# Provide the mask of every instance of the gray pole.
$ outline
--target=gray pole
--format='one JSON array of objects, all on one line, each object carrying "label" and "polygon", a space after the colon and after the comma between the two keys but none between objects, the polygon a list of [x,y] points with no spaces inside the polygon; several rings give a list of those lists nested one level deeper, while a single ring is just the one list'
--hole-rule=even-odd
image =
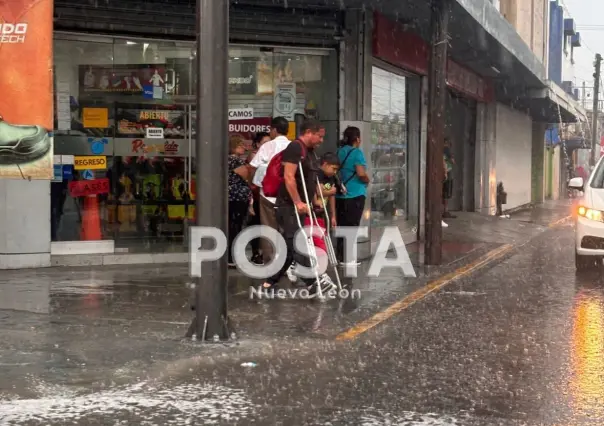
[{"label": "gray pole", "polygon": [[595,165],[599,156],[599,150],[600,149],[596,150],[596,146],[598,146],[598,129],[599,107],[599,101],[598,103],[599,93],[600,73],[602,57],[600,54],[596,54],[596,63],[595,65],[596,69],[594,75],[594,89],[593,100],[592,123],[592,139],[591,143],[592,153],[591,158],[590,165]]},{"label": "gray pole", "polygon": [[586,83],[587,82],[583,81],[582,94],[582,105],[584,109],[586,106]]},{"label": "gray pole", "polygon": [[[229,151],[228,136],[228,84],[229,0],[197,0],[197,78],[196,87],[197,103],[196,126],[196,226],[220,228],[227,236],[228,214],[228,177],[227,164]],[[197,278],[195,307],[196,317],[189,333],[194,332],[197,336],[206,340],[227,340],[230,336],[227,312],[227,259],[224,255],[217,261],[203,262],[201,266],[201,278]],[[200,244],[205,250],[214,248],[214,242],[206,239]]]}]

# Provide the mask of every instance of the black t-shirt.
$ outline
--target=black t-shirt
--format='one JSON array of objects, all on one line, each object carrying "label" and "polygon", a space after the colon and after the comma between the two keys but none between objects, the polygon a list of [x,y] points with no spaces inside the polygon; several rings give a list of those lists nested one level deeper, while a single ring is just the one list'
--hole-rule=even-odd
[{"label": "black t-shirt", "polygon": [[[316,192],[316,179],[319,168],[317,157],[312,148],[303,148],[301,141],[292,141],[283,152],[282,157],[283,163],[292,163],[298,165],[305,151],[305,155],[302,164],[302,169],[304,176],[309,199],[311,203]],[[281,184],[277,198],[277,205],[292,205],[293,202],[286,187],[285,180]],[[296,173],[296,180],[298,192],[301,200],[306,203],[299,167]]]},{"label": "black t-shirt", "polygon": [[[319,183],[322,189],[326,191],[331,189],[337,185],[337,181],[335,176],[327,177],[322,170],[318,170],[318,177]],[[320,213],[324,212],[323,208],[315,206],[315,212]],[[329,197],[324,197],[326,204],[329,210],[329,200],[328,202]],[[319,202],[321,202],[321,195],[317,193]]]}]

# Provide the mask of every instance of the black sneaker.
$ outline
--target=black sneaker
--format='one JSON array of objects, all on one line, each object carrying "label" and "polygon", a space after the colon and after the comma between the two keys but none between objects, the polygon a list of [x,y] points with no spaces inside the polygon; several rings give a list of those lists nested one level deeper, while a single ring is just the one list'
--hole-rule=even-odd
[{"label": "black sneaker", "polygon": [[51,147],[51,142],[47,130],[40,126],[34,125],[13,125],[6,122],[0,116],[0,164],[21,164],[31,162],[40,159],[48,153]]}]

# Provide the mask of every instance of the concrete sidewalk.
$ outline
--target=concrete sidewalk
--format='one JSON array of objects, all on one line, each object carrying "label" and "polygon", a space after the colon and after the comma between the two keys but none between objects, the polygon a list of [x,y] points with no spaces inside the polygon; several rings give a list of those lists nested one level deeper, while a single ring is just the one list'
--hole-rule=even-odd
[{"label": "concrete sidewalk", "polygon": [[[509,220],[470,213],[459,213],[458,218],[449,220],[449,227],[444,232],[444,265],[436,267],[416,266],[417,278],[405,278],[400,271],[384,270],[380,277],[349,279],[348,284],[361,291],[361,299],[334,300],[324,303],[298,300],[272,301],[249,299],[250,279],[235,273],[229,277],[229,312],[240,340],[230,345],[203,345],[182,340],[192,318],[186,266],[172,265],[109,266],[86,268],[52,268],[41,270],[4,271],[0,279],[0,397],[34,397],[56,385],[69,386],[102,387],[114,383],[127,383],[142,376],[170,374],[171,369],[186,368],[191,359],[210,365],[226,360],[264,358],[283,351],[314,352],[334,345],[333,339],[337,334],[410,294],[438,277],[478,260],[486,253],[505,244],[522,244],[547,230],[549,224],[568,216],[569,203],[549,203],[527,215],[522,213]],[[421,244],[415,244],[408,247],[416,263],[420,260]],[[369,265],[363,264],[358,277],[364,277]]]}]

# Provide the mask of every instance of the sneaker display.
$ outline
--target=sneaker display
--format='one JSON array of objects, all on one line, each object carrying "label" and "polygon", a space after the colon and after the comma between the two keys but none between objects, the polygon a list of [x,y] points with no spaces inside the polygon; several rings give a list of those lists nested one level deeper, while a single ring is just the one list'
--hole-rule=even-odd
[{"label": "sneaker display", "polygon": [[40,126],[34,125],[13,125],[6,122],[0,116],[0,164],[19,164],[31,162],[41,158],[48,153],[51,147],[51,142],[47,130]]}]

